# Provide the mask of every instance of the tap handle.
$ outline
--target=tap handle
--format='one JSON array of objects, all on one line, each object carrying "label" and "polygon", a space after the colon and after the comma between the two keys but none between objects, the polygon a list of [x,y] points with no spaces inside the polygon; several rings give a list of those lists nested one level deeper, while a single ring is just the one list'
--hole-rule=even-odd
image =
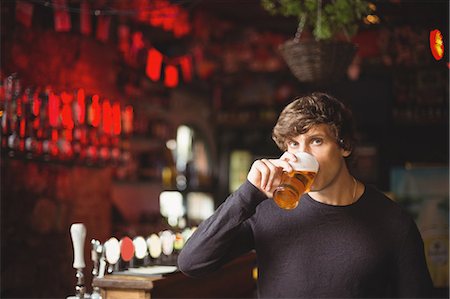
[{"label": "tap handle", "polygon": [[86,228],[84,224],[80,223],[76,223],[72,224],[70,229],[73,246],[74,252],[74,258],[73,267],[77,269],[81,269],[85,268],[84,251],[84,245],[86,234]]}]

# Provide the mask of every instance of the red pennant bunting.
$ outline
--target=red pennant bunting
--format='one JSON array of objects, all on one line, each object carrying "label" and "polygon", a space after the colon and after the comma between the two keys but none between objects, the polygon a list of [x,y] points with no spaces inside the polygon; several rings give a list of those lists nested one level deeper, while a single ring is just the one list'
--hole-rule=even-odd
[{"label": "red pennant bunting", "polygon": [[165,85],[168,87],[176,87],[178,84],[178,71],[176,67],[172,65],[167,65],[165,69]]},{"label": "red pennant bunting", "polygon": [[98,18],[96,35],[97,39],[101,41],[105,42],[107,41],[109,37],[109,33],[111,17],[109,16],[99,16]]},{"label": "red pennant bunting", "polygon": [[149,50],[148,51],[146,70],[146,73],[149,78],[154,81],[158,81],[160,79],[163,56],[159,51],[153,48]]},{"label": "red pennant bunting", "polygon": [[90,35],[92,31],[91,15],[89,12],[89,4],[87,0],[83,0],[81,3],[80,23],[80,30],[82,34],[86,35]]},{"label": "red pennant bunting", "polygon": [[180,63],[183,76],[185,82],[191,82],[192,80],[192,60],[190,56],[184,56],[180,58]]},{"label": "red pennant bunting", "polygon": [[16,12],[15,10],[16,16],[16,20],[22,24],[27,27],[31,27],[32,23],[32,19],[34,8],[33,4],[23,1],[17,1],[16,6]]},{"label": "red pennant bunting", "polygon": [[119,50],[123,53],[124,57],[128,57],[130,49],[130,31],[128,26],[124,25],[119,25],[118,28],[118,38]]},{"label": "red pennant bunting", "polygon": [[65,0],[53,0],[54,10],[54,21],[55,31],[60,32],[65,32],[70,31],[71,27],[71,21],[70,16],[67,10],[67,1]]}]

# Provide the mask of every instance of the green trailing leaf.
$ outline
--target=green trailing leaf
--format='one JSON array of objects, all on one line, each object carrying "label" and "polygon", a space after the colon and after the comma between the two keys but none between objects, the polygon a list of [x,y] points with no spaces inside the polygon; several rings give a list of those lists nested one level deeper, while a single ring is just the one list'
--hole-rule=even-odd
[{"label": "green trailing leaf", "polygon": [[[297,17],[299,21],[302,15],[307,15],[305,27],[310,29],[313,33],[315,39],[320,40],[332,39],[337,34],[342,32],[350,36],[354,35],[357,31],[358,26],[362,23],[362,18],[366,16],[369,12],[369,1],[365,0],[275,0],[261,0],[262,7],[273,15],[282,15],[288,17]],[[319,3],[322,6],[318,9]]]}]

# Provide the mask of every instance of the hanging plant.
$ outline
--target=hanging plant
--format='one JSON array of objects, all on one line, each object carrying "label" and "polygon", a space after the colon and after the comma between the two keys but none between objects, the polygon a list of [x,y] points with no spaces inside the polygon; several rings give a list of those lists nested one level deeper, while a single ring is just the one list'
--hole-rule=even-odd
[{"label": "hanging plant", "polygon": [[369,6],[369,1],[363,0],[261,0],[262,7],[273,15],[282,15],[288,17],[296,17],[301,25],[311,30],[315,40],[327,40],[335,38],[339,34],[343,33],[349,38],[355,34],[363,18],[370,11]]},{"label": "hanging plant", "polygon": [[[356,52],[356,46],[350,42],[350,38],[356,33],[361,20],[369,10],[369,2],[365,0],[261,0],[262,6],[272,14],[280,14],[287,17],[296,17],[299,22],[295,38],[287,41],[280,46],[280,51],[289,68],[299,81],[306,82],[324,82],[340,78],[344,75]],[[314,39],[299,41],[304,29],[311,31]],[[340,38],[343,34],[346,38]]]}]

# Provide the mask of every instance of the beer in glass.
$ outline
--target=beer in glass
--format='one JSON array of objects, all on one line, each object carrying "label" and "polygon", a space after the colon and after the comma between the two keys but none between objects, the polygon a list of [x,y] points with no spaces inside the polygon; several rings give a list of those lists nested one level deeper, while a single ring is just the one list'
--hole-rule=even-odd
[{"label": "beer in glass", "polygon": [[311,186],[317,173],[319,166],[318,162],[312,155],[305,152],[299,152],[295,154],[297,157],[297,162],[289,162],[294,170],[290,172],[283,172],[280,185],[275,190],[273,194],[273,198],[277,205],[281,208],[289,210],[297,207],[300,198],[304,193],[309,192]]}]

